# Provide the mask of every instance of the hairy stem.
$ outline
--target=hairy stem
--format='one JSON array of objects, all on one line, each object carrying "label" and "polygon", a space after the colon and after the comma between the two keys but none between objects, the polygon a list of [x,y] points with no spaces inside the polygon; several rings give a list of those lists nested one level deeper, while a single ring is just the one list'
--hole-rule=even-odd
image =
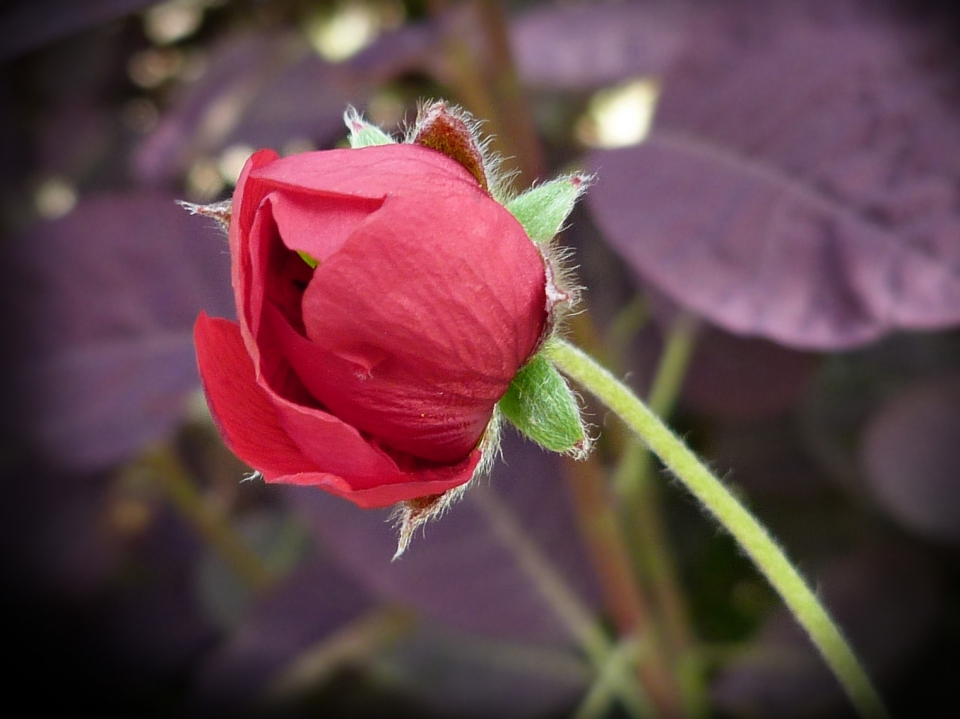
[{"label": "hairy stem", "polygon": [[778,593],[820,652],[860,714],[873,719],[888,716],[882,702],[845,638],[810,588],[766,530],[678,437],[671,432],[633,392],[581,350],[562,340],[555,340],[547,347],[547,355],[557,367],[601,401],[649,446],[665,465],[733,536]]}]

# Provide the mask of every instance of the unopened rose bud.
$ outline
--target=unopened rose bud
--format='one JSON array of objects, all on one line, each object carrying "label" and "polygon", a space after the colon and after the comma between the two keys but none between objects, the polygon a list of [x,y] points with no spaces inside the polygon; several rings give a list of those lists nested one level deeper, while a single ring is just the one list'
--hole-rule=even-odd
[{"label": "unopened rose bud", "polygon": [[[200,369],[215,418],[231,448],[269,481],[315,484],[368,508],[443,492],[469,480],[480,457],[478,445],[499,399],[540,342],[546,319],[546,275],[543,259],[513,216],[487,194],[461,165],[436,151],[407,143],[366,148],[308,153],[282,158],[267,150],[255,154],[244,169],[234,195],[230,242],[239,323],[201,316],[195,329]],[[313,270],[297,253],[303,253],[320,264]]]},{"label": "unopened rose bud", "polygon": [[[354,148],[304,153],[283,158],[265,149],[248,159],[229,204],[186,208],[228,224],[238,322],[201,315],[194,328],[199,367],[211,412],[226,443],[268,481],[316,486],[364,507],[401,506],[401,552],[416,525],[440,511],[474,475],[483,458],[494,455],[500,414],[537,442],[552,450],[581,454],[587,442],[574,397],[552,365],[537,354],[554,326],[557,305],[571,296],[557,285],[543,235],[558,229],[580,191],[571,177],[520,196],[509,211],[488,193],[490,167],[469,120],[439,103],[425,108],[409,143],[398,143],[351,111],[345,116]],[[534,243],[526,230],[533,210],[547,213],[536,225]]]}]

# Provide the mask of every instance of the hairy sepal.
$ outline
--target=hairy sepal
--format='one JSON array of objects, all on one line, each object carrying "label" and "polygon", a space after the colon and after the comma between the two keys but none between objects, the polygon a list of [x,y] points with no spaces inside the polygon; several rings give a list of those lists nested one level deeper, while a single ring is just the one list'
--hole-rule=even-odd
[{"label": "hairy sepal", "polygon": [[379,127],[368,122],[353,107],[348,107],[344,114],[344,121],[349,131],[349,141],[351,148],[355,149],[380,145],[395,144],[396,141]]},{"label": "hairy sepal", "polygon": [[542,354],[538,354],[519,371],[498,406],[503,415],[523,434],[547,450],[568,454],[578,458],[585,456],[589,449],[589,439],[585,429],[576,397],[562,376]]},{"label": "hairy sepal", "polygon": [[589,176],[576,174],[562,177],[532,188],[507,202],[505,206],[523,226],[531,240],[538,244],[549,242],[562,228],[565,221],[571,212],[576,202],[589,186],[592,178]]},{"label": "hairy sepal", "polygon": [[481,459],[469,482],[442,493],[406,501],[398,504],[391,516],[398,531],[398,544],[393,560],[400,558],[408,547],[417,529],[431,521],[439,518],[454,504],[458,501],[475,481],[489,472],[494,461],[501,456],[500,440],[502,425],[502,413],[496,408],[480,443]]}]

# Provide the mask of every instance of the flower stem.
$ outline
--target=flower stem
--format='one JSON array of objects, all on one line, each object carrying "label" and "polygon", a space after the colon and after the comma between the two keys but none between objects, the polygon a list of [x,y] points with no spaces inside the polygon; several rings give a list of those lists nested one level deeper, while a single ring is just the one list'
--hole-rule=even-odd
[{"label": "flower stem", "polygon": [[821,653],[861,716],[876,719],[887,716],[884,706],[849,645],[821,603],[766,530],[740,503],[723,483],[715,477],[685,444],[665,426],[635,394],[586,354],[563,340],[553,340],[546,349],[547,355],[559,369],[581,385],[621,418],[630,429],[640,436],[687,488],[719,521],[733,536],[778,593]]}]

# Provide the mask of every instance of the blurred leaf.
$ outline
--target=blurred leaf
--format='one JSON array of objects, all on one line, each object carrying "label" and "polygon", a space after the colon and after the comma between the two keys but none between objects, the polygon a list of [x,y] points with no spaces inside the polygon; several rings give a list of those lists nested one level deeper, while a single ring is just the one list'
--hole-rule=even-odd
[{"label": "blurred leaf", "polygon": [[55,463],[91,469],[120,462],[170,432],[180,420],[186,395],[198,386],[191,330],[200,309],[219,315],[233,315],[226,242],[219,229],[201,219],[192,218],[169,198],[155,193],[95,197],[81,202],[72,213],[56,221],[37,223],[13,247],[15,300],[27,334],[20,387],[33,442]]},{"label": "blurred leaf", "polygon": [[320,147],[346,135],[342,117],[347,104],[360,104],[368,91],[368,86],[355,81],[344,68],[329,64],[310,52],[309,47],[297,36],[260,33],[233,36],[209,49],[209,65],[200,81],[179,87],[179,92],[155,129],[134,152],[134,171],[144,181],[154,183],[181,177],[198,158],[217,154],[232,145],[283,150],[286,143],[307,141]]},{"label": "blurred leaf", "polygon": [[676,3],[622,2],[562,6],[545,4],[519,16],[512,25],[511,38],[519,73],[526,84],[540,88],[567,90],[592,89],[640,75],[661,75],[683,47],[684,16]]},{"label": "blurred leaf", "polygon": [[159,0],[88,0],[79,3],[74,0],[31,0],[31,2],[8,3],[0,12],[0,62],[71,35],[109,22],[123,16],[136,12],[159,2]]},{"label": "blurred leaf", "polygon": [[848,491],[861,496],[868,490],[863,464],[862,452],[858,453],[867,424],[885,402],[930,378],[955,374],[960,358],[960,337],[955,333],[897,333],[858,351],[827,355],[822,359],[816,378],[799,409],[800,431],[807,455],[817,463],[825,473],[841,483]]},{"label": "blurred leaf", "polygon": [[871,418],[864,432],[860,449],[862,463],[870,488],[878,500],[890,514],[908,527],[930,537],[960,542],[960,380],[952,377],[915,386],[894,396]]},{"label": "blurred leaf", "polygon": [[[388,512],[363,510],[312,488],[289,488],[289,499],[304,515],[324,548],[374,593],[391,602],[413,607],[426,617],[438,619],[462,630],[516,639],[558,643],[571,642],[560,620],[524,571],[517,565],[513,553],[495,536],[486,519],[470,499],[470,491],[440,519],[429,524],[401,559],[391,562],[396,543],[395,530],[390,526]],[[593,578],[568,507],[558,459],[510,434],[503,438],[503,461],[496,464],[490,484],[517,516],[519,522],[587,602],[595,601]]]},{"label": "blurred leaf", "polygon": [[198,697],[202,702],[238,711],[259,700],[271,682],[301,654],[348,623],[372,609],[374,605],[366,591],[352,578],[327,560],[314,558],[303,564],[252,605],[236,627],[208,657],[198,673]]},{"label": "blurred leaf", "polygon": [[874,4],[851,1],[768,2],[761,7],[739,0],[727,0],[701,7],[682,57],[665,76],[652,137],[641,146],[593,153],[590,164],[600,180],[587,199],[607,239],[638,273],[683,305],[734,333],[763,336],[795,347],[829,349],[860,345],[896,328],[937,328],[960,323],[960,216],[953,198],[960,175],[960,144],[955,142],[958,108],[946,100],[950,60],[931,51],[939,41],[933,29],[902,24]]}]

